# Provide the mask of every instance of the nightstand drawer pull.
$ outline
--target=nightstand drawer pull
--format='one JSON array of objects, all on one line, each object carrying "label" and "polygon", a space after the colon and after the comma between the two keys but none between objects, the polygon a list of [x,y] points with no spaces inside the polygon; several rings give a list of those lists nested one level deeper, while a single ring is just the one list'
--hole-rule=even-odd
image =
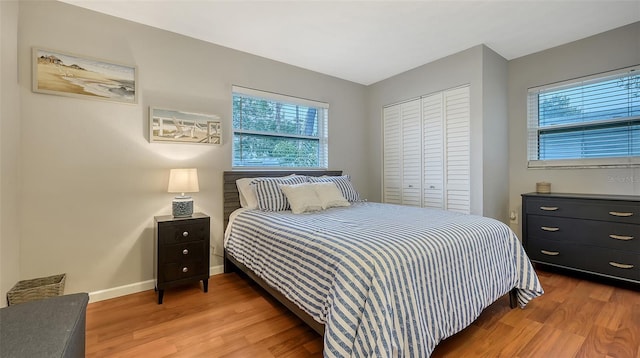
[{"label": "nightstand drawer pull", "polygon": [[624,236],[611,234],[611,235],[608,236],[613,239],[627,241],[634,239],[634,237],[632,236]]},{"label": "nightstand drawer pull", "polygon": [[541,228],[543,231],[554,232],[561,230],[557,227],[549,227],[543,226]]},{"label": "nightstand drawer pull", "polygon": [[561,253],[557,251],[553,251],[541,250],[541,254],[542,253],[546,255],[552,256],[556,256],[560,254]]},{"label": "nightstand drawer pull", "polygon": [[188,268],[187,267],[183,267],[182,270],[183,274],[184,273],[188,272]]},{"label": "nightstand drawer pull", "polygon": [[542,206],[539,208],[544,211],[556,211],[560,208],[556,207],[552,207]]},{"label": "nightstand drawer pull", "polygon": [[633,212],[618,212],[613,211],[609,212],[610,215],[618,217],[629,217],[633,216]]},{"label": "nightstand drawer pull", "polygon": [[634,268],[634,265],[628,264],[622,264],[615,262],[609,262],[610,265],[614,267],[625,269],[630,269]]},{"label": "nightstand drawer pull", "polygon": [[185,249],[182,251],[183,255],[188,255],[189,253],[188,249]]},{"label": "nightstand drawer pull", "polygon": [[189,233],[186,231],[185,230],[182,234],[183,237],[188,237]]}]

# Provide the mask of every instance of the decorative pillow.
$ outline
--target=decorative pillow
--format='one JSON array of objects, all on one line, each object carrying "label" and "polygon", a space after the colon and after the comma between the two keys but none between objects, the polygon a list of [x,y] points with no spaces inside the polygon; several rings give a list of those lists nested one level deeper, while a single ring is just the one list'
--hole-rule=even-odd
[{"label": "decorative pillow", "polygon": [[259,209],[266,211],[278,211],[289,210],[290,206],[286,197],[280,189],[279,185],[286,185],[301,184],[307,181],[306,176],[299,176],[295,176],[274,178],[256,178],[251,182],[251,186],[254,188],[256,195]]},{"label": "decorative pillow", "polygon": [[335,183],[331,182],[311,183],[314,190],[321,203],[323,209],[334,207],[341,207],[350,206],[350,203],[345,199],[340,190]]},{"label": "decorative pillow", "polygon": [[318,196],[314,187],[316,184],[308,183],[301,183],[303,184],[287,185],[278,185],[288,200],[291,210],[295,214],[300,214],[305,212],[318,211],[323,209],[322,201]]},{"label": "decorative pillow", "polygon": [[[251,185],[252,181],[260,178],[242,178],[235,181],[238,189],[240,202],[242,208],[254,209],[258,209],[258,200],[255,192],[255,188]],[[289,178],[297,176],[296,174],[293,174],[286,176],[280,178]]]},{"label": "decorative pillow", "polygon": [[342,176],[334,176],[308,177],[310,182],[331,182],[335,183],[338,188],[342,193],[345,199],[346,199],[350,202],[355,202],[360,201],[360,197],[350,180],[350,175],[344,175]]}]

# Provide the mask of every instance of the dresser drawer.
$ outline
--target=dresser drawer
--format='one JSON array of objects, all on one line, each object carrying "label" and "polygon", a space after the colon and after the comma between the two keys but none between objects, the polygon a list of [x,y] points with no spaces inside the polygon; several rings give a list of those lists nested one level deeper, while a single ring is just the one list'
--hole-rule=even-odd
[{"label": "dresser drawer", "polygon": [[162,225],[158,233],[159,239],[159,243],[162,245],[194,241],[203,241],[207,239],[209,234],[209,219],[200,219],[198,220],[186,220],[173,223],[169,223]]},{"label": "dresser drawer", "polygon": [[610,249],[604,249],[593,246],[584,246],[568,242],[561,242],[550,240],[541,240],[530,240],[527,246],[528,255],[532,261],[557,265],[604,275],[623,278],[635,281],[640,283],[640,254]]},{"label": "dresser drawer", "polygon": [[161,250],[161,256],[160,261],[166,263],[183,261],[188,260],[200,259],[209,253],[205,253],[205,241],[196,241],[182,244],[168,245],[164,246]]},{"label": "dresser drawer", "polygon": [[189,279],[191,278],[205,275],[208,276],[207,268],[203,261],[186,261],[182,262],[169,263],[164,265],[160,268],[160,272],[161,272],[165,281],[175,281],[183,279]]},{"label": "dresser drawer", "polygon": [[554,240],[534,239],[530,237],[526,249],[529,258],[534,261],[570,267],[576,267],[580,265],[582,260],[579,256],[579,246],[572,243]]},{"label": "dresser drawer", "polygon": [[587,270],[612,276],[626,278],[640,283],[640,254],[636,254],[628,252],[616,250],[600,250],[594,247],[587,247],[584,254],[589,259],[584,263]]},{"label": "dresser drawer", "polygon": [[540,198],[531,198],[526,201],[525,214],[539,215],[559,217],[567,217],[617,222],[635,224],[640,224],[640,206],[636,203],[609,201],[586,200],[548,197]]},{"label": "dresser drawer", "polygon": [[528,215],[527,237],[531,239],[539,239],[569,241],[582,244],[627,251],[633,251],[640,254],[640,225],[579,219],[565,218],[549,216]]}]

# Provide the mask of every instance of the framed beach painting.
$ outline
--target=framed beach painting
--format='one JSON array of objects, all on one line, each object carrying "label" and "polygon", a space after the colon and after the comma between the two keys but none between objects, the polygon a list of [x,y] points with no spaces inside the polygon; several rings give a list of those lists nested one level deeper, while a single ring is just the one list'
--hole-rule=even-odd
[{"label": "framed beach painting", "polygon": [[221,144],[221,124],[219,116],[211,114],[205,114],[166,109],[156,108],[151,107],[149,113],[149,123],[150,135],[149,137],[151,142]]},{"label": "framed beach painting", "polygon": [[33,92],[66,96],[113,101],[128,103],[137,103],[137,74],[136,67],[57,51],[39,48],[33,48]]}]

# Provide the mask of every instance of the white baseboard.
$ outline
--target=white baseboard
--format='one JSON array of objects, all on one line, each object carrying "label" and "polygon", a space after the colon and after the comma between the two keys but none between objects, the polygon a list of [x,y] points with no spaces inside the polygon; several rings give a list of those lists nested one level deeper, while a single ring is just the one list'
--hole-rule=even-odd
[{"label": "white baseboard", "polygon": [[[155,280],[147,280],[122,286],[91,292],[89,294],[89,302],[91,303],[109,299],[153,289],[155,288]],[[224,271],[223,265],[218,265],[210,267],[210,275],[222,274]]]}]

